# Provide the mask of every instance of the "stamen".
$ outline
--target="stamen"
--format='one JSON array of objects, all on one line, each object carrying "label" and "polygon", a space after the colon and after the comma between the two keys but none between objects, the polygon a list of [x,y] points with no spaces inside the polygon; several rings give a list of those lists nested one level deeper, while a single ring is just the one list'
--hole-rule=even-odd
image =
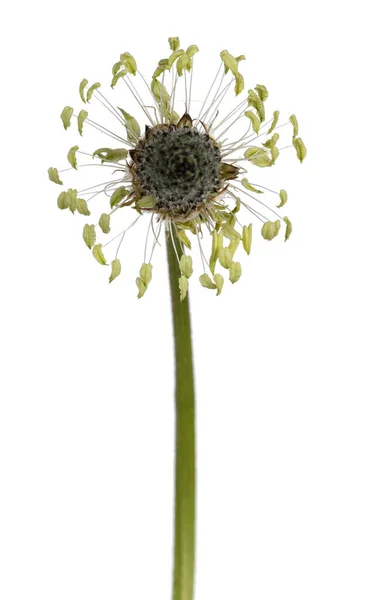
[{"label": "stamen", "polygon": [[231,195],[234,199],[239,201],[246,209],[263,223],[267,222],[267,218],[265,217],[260,213],[251,207],[239,198],[229,190],[228,191],[229,195]]},{"label": "stamen", "polygon": [[[116,161],[112,161],[105,159],[103,159],[103,160],[111,165],[116,165],[122,168],[123,171],[127,170],[125,166],[121,163]],[[80,154],[88,156],[92,158],[94,158],[93,154],[78,150],[77,149],[77,154]]]},{"label": "stamen", "polygon": [[223,91],[223,89],[221,93],[220,94],[220,90],[225,76],[225,74],[223,74],[220,80],[220,81],[219,85],[211,102],[208,107],[204,113],[202,117],[202,120],[205,120],[207,115],[212,108],[216,102],[219,96]]},{"label": "stamen", "polygon": [[[157,110],[159,110],[159,107],[156,99],[149,85],[143,75],[140,71],[137,71],[137,72],[140,76],[148,90],[150,95],[153,99],[156,106]],[[158,123],[157,114],[156,115],[156,123],[153,122],[153,124],[157,124]],[[146,105],[145,105],[146,107],[148,106]],[[152,124],[152,119],[151,122]],[[154,108],[153,106],[152,108]]]},{"label": "stamen", "polygon": [[157,236],[155,233],[155,242],[154,242],[150,258],[149,263],[153,262],[152,261],[153,254],[156,246],[158,243],[160,246],[158,239],[160,236],[162,225],[163,221],[164,223],[164,218],[161,216],[158,222],[157,228],[158,230]]},{"label": "stamen", "polygon": [[[125,121],[122,116],[110,102],[105,98],[101,92],[97,89],[95,99],[99,102],[122,124],[125,125]],[[103,100],[97,96],[101,96]]]},{"label": "stamen", "polygon": [[187,74],[186,70],[184,70],[184,74],[185,92],[185,112],[189,112],[188,109],[188,99],[187,82]]},{"label": "stamen", "polygon": [[[115,134],[106,128],[102,126],[88,118],[87,119],[86,117],[85,122],[86,123],[92,127],[93,127],[109,136],[113,139],[115,139],[123,143],[133,147],[133,144],[132,144],[128,141]],[[77,115],[72,115],[75,116],[77,119]]]},{"label": "stamen", "polygon": [[[203,250],[202,247],[200,240],[199,233],[200,224],[198,222],[198,216],[195,220],[196,233],[197,241],[198,241],[201,258],[202,261],[203,271],[206,272],[206,268],[205,263],[207,264],[208,268],[210,268],[209,263],[208,263]],[[198,225],[198,230],[197,228]]]},{"label": "stamen", "polygon": [[188,110],[189,115],[190,113],[191,99],[192,91],[193,73],[194,64],[194,60],[193,59],[192,66],[190,73],[190,80],[189,93]]},{"label": "stamen", "polygon": [[214,129],[215,130],[217,129],[230,118],[238,110],[243,109],[239,107],[245,107],[245,106],[248,102],[247,98],[246,100],[243,100],[229,113],[227,115]]},{"label": "stamen", "polygon": [[274,210],[266,204],[257,198],[250,194],[244,189],[240,188],[232,183],[229,184],[229,185],[241,192],[250,197],[257,202],[262,205],[277,216],[280,220],[283,220],[283,217],[281,216]]},{"label": "stamen", "polygon": [[122,78],[125,83],[132,94],[151,123],[153,125],[155,124],[151,116],[147,110],[146,109],[142,99],[141,98],[139,94],[136,90],[133,83],[131,81],[127,75],[126,76]]},{"label": "stamen", "polygon": [[221,61],[219,68],[213,81],[210,87],[205,99],[203,103],[200,111],[197,118],[200,119],[202,112],[210,95],[213,88],[221,70],[223,64]]},{"label": "stamen", "polygon": [[135,224],[141,217],[141,215],[139,215],[128,227],[103,245],[102,248],[104,248],[117,238],[121,236],[121,239],[118,245],[115,256],[115,260],[118,256],[118,254],[123,240],[128,230],[132,228]]},{"label": "stamen", "polygon": [[110,180],[110,181],[97,184],[93,186],[88,187],[83,189],[78,192],[78,195],[80,195],[84,193],[93,193],[88,191],[97,187],[104,186],[106,186],[113,183],[117,183],[123,180]]},{"label": "stamen", "polygon": [[167,221],[167,222],[169,229],[172,242],[173,247],[175,252],[178,263],[179,267],[180,265],[180,261],[176,248],[176,243],[175,245],[173,236],[171,220]]},{"label": "stamen", "polygon": [[[88,167],[107,167],[111,169],[111,165],[103,165],[95,163],[91,163],[91,164],[78,165],[78,170],[79,168]],[[70,167],[65,169],[59,170],[59,173],[63,173],[71,170],[75,170],[74,167]]]},{"label": "stamen", "polygon": [[148,225],[147,232],[145,240],[144,253],[144,258],[143,263],[146,263],[147,247],[148,243],[148,239],[150,231],[152,221],[153,217],[153,215],[152,213],[150,221]]}]

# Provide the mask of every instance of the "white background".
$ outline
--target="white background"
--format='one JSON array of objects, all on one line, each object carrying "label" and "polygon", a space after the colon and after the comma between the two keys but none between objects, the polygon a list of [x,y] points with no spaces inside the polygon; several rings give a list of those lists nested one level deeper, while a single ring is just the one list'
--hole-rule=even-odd
[{"label": "white background", "polygon": [[[80,237],[83,218],[60,212],[55,205],[60,188],[47,180],[47,167],[62,165],[68,148],[79,141],[77,134],[63,131],[59,115],[64,104],[77,105],[77,88],[82,77],[108,84],[111,66],[123,51],[131,51],[149,77],[159,59],[168,55],[167,36],[179,35],[184,47],[197,43],[196,73],[215,72],[221,49],[248,57],[242,66],[247,88],[261,82],[269,88],[268,110],[280,109],[285,117],[295,111],[309,155],[302,167],[290,151],[275,168],[275,179],[290,192],[286,213],[295,227],[287,245],[281,237],[269,244],[256,235],[252,256],[242,258],[243,278],[235,285],[228,284],[219,298],[195,282],[191,288],[197,387],[198,443],[198,550],[196,600],[367,600],[368,533],[366,340],[367,214],[367,103],[365,25],[360,2],[233,2],[220,4],[65,1],[57,5],[36,1],[9,4],[2,9],[1,130],[1,365],[0,478],[1,599],[6,600],[170,599],[173,483],[173,368],[170,312],[164,247],[154,255],[154,278],[146,296],[137,302],[134,279],[142,261],[143,229],[133,231],[122,253],[123,275],[109,287],[106,271],[93,260]],[[120,104],[126,94],[122,86],[116,92]]]}]

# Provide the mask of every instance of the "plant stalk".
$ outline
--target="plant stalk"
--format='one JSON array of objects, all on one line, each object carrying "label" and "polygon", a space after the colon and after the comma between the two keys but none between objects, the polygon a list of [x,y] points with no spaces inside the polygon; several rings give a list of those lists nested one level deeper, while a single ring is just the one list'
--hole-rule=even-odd
[{"label": "plant stalk", "polygon": [[173,320],[176,380],[175,391],[176,425],[175,476],[175,505],[173,585],[173,600],[193,600],[194,594],[195,559],[195,489],[196,485],[195,452],[195,399],[190,316],[188,296],[181,302],[178,280],[181,274],[176,254],[181,257],[182,253],[178,239],[167,236],[167,249]]}]

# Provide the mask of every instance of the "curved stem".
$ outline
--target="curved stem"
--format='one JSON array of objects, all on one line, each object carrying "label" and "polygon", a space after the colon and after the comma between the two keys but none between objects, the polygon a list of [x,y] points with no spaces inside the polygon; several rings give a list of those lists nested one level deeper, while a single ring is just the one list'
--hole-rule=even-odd
[{"label": "curved stem", "polygon": [[181,302],[178,280],[181,275],[174,246],[180,258],[182,252],[176,236],[173,240],[167,236],[167,249],[173,320],[176,374],[175,400],[176,404],[176,440],[175,463],[175,527],[173,581],[173,600],[193,600],[195,563],[195,409],[195,400],[189,304],[188,296]]}]

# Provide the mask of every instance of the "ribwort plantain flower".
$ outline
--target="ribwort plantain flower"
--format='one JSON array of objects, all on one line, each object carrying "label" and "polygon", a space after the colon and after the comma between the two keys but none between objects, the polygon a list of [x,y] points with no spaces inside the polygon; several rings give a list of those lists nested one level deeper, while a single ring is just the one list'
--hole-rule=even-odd
[{"label": "ribwort plantain flower", "polygon": [[[178,38],[169,38],[170,56],[160,60],[149,85],[139,70],[132,55],[126,51],[113,66],[111,87],[125,84],[136,100],[144,114],[143,130],[136,119],[125,110],[112,104],[101,92],[99,82],[89,86],[85,78],[79,85],[80,100],[87,105],[92,99],[103,105],[119,123],[117,130],[112,131],[94,121],[84,108],[77,113],[68,105],[62,110],[61,119],[65,129],[69,128],[74,117],[80,136],[87,125],[115,140],[113,147],[102,147],[90,152],[80,151],[78,144],[72,147],[66,156],[71,168],[60,171],[53,167],[48,170],[50,180],[62,186],[60,173],[84,166],[109,167],[113,172],[109,181],[79,190],[70,188],[60,193],[57,206],[89,217],[96,198],[109,197],[109,208],[101,214],[97,224],[86,223],[83,230],[83,239],[97,261],[106,266],[105,247],[115,244],[115,252],[111,261],[110,283],[121,273],[120,252],[125,235],[140,218],[147,218],[147,233],[144,246],[144,260],[136,281],[139,298],[143,296],[152,278],[152,257],[163,231],[180,245],[183,253],[178,259],[181,274],[178,283],[182,300],[186,296],[192,271],[191,240],[197,237],[202,265],[199,279],[202,286],[221,293],[225,278],[218,271],[218,265],[227,272],[230,282],[235,283],[241,277],[241,264],[234,258],[240,245],[249,256],[252,239],[252,223],[241,223],[240,209],[253,220],[260,221],[260,230],[264,240],[273,240],[283,227],[286,242],[292,231],[291,221],[261,199],[260,195],[278,196],[277,208],[281,209],[287,201],[287,191],[275,191],[254,182],[253,172],[274,165],[282,148],[278,149],[279,135],[279,111],[274,111],[271,119],[266,120],[265,108],[268,92],[264,85],[257,85],[244,94],[244,79],[238,68],[244,56],[233,57],[226,49],[220,53],[221,63],[206,97],[195,113],[192,100],[193,63],[199,47],[192,45],[183,51]],[[306,157],[306,148],[298,133],[298,121],[293,114],[288,120],[291,130],[291,143],[300,162]],[[118,233],[108,237],[115,217],[124,208],[124,214],[134,209],[134,218]],[[229,113],[220,116],[220,107],[229,92],[242,98]],[[212,251],[206,257],[201,240],[205,229],[212,238]],[[183,115],[175,111],[179,88],[186,100]],[[225,137],[238,122],[244,127],[240,136]],[[79,159],[86,155],[92,158],[92,165],[79,164]],[[143,100],[134,80],[138,80],[148,97]],[[97,241],[96,228],[102,241]]]}]

